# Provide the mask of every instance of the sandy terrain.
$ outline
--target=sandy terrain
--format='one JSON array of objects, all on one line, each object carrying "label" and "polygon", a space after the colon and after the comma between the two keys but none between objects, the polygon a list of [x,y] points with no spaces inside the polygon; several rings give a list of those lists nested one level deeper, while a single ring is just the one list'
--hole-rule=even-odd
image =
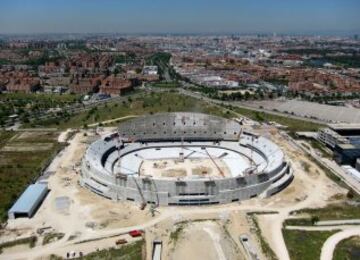
[{"label": "sandy terrain", "polygon": [[180,177],[203,176],[222,177],[217,167],[218,166],[221,170],[224,176],[231,176],[230,171],[225,163],[220,159],[215,159],[217,166],[209,159],[185,159],[182,161],[171,159],[166,160],[144,160],[140,168],[140,173],[141,173],[158,177]]},{"label": "sandy terrain", "polygon": [[[37,228],[51,227],[54,232],[60,232],[65,233],[64,238],[58,241],[43,247],[39,245],[31,250],[26,247],[14,249],[8,249],[0,257],[0,259],[9,259],[8,254],[12,255],[10,259],[21,259],[24,255],[27,258],[35,258],[42,255],[47,254],[69,250],[65,245],[90,238],[91,239],[96,230],[104,230],[130,226],[145,222],[151,218],[149,211],[140,211],[137,205],[129,203],[115,203],[109,200],[99,197],[85,189],[81,188],[78,184],[79,177],[78,172],[78,166],[82,156],[86,148],[86,138],[83,133],[79,133],[70,141],[70,145],[63,150],[53,161],[47,170],[56,173],[51,175],[48,180],[48,185],[51,191],[36,214],[32,219],[17,219],[8,222],[7,228],[2,234],[2,241],[10,241],[18,238],[36,235]],[[98,247],[102,248],[106,248],[114,245],[114,238],[110,242],[106,240],[97,243]],[[94,251],[94,246],[89,246],[87,252]],[[85,251],[86,244],[77,247]],[[68,242],[69,237],[74,239],[71,243]],[[30,254],[24,253],[20,251],[30,251]],[[60,199],[62,203],[58,206]]]},{"label": "sandy terrain", "polygon": [[232,242],[226,234],[221,225],[213,221],[204,221],[202,222],[196,222],[185,224],[184,230],[181,232],[179,240],[172,243],[176,243],[174,250],[168,259],[178,260],[187,259],[197,259],[230,260],[241,259],[236,246]]},{"label": "sandy terrain", "polygon": [[[282,223],[289,215],[290,211],[308,207],[316,207],[323,206],[330,200],[339,195],[343,195],[346,191],[329,180],[319,168],[315,165],[292,143],[274,131],[266,131],[268,136],[284,150],[294,170],[295,179],[285,190],[269,198],[256,198],[246,201],[224,205],[193,207],[166,207],[158,208],[154,218],[148,208],[141,212],[138,205],[128,202],[120,203],[102,198],[79,186],[79,163],[90,139],[96,138],[95,134],[89,131],[86,137],[82,131],[78,133],[69,141],[69,145],[57,156],[47,170],[53,172],[48,181],[51,191],[33,219],[18,219],[9,221],[8,225],[1,235],[1,241],[7,241],[36,234],[37,229],[43,227],[51,227],[53,231],[66,233],[62,239],[44,246],[38,245],[34,249],[22,248],[12,249],[0,255],[0,259],[34,259],[52,254],[64,255],[67,251],[78,250],[89,252],[97,247],[104,248],[114,246],[114,240],[108,236],[119,236],[133,229],[145,229],[146,246],[148,259],[150,259],[153,239],[159,239],[163,240],[163,256],[178,259],[239,259],[244,255],[244,251],[239,241],[239,235],[246,233],[257,241],[251,224],[246,217],[246,213],[250,211],[275,211],[279,214],[258,215],[261,232],[280,259],[290,259],[281,233]],[[192,222],[184,230],[184,237],[180,238],[174,246],[170,240],[169,235],[173,230],[176,223],[195,220],[217,220],[211,221]],[[88,239],[97,239],[95,242],[74,243]],[[98,129],[102,133],[110,133],[111,129]],[[257,244],[256,246],[261,259],[265,259]],[[210,160],[206,166],[216,170]],[[164,169],[158,169],[160,175]],[[149,167],[153,166],[152,161]]]},{"label": "sandy terrain", "polygon": [[[339,194],[345,194],[346,190],[340,187],[327,178],[320,168],[319,168],[312,162],[294,145],[286,141],[287,140],[276,135],[276,138],[272,138],[285,152],[293,168],[295,174],[295,178],[291,185],[286,190],[275,196],[265,200],[271,200],[275,199],[277,206],[282,206],[278,210],[279,214],[273,215],[262,215],[258,217],[262,233],[274,251],[280,259],[289,259],[289,257],[285,243],[282,236],[281,230],[283,221],[288,218],[291,211],[300,209],[313,207],[314,208],[325,206],[328,200]],[[304,162],[308,165],[308,169],[304,169]]]}]

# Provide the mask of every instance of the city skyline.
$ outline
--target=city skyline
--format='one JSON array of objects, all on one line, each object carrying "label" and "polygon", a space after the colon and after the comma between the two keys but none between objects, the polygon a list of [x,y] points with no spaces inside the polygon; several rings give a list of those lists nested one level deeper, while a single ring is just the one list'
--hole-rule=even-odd
[{"label": "city skyline", "polygon": [[341,1],[337,0],[326,0],[311,1],[307,0],[299,2],[291,1],[286,2],[277,0],[271,1],[260,0],[256,1],[243,0],[239,1],[228,0],[219,2],[202,0],[192,1],[165,1],[161,0],[151,1],[138,0],[134,1],[115,1],[111,0],[103,1],[94,0],[88,1],[80,0],[68,1],[51,1],[38,0],[29,2],[22,0],[11,1],[5,0],[0,3],[0,34],[48,33],[136,33],[160,34],[164,33],[187,34],[193,34],[202,33],[206,34],[249,33],[308,34],[355,34],[360,32],[360,18],[358,14],[360,10],[360,2],[352,0]]}]

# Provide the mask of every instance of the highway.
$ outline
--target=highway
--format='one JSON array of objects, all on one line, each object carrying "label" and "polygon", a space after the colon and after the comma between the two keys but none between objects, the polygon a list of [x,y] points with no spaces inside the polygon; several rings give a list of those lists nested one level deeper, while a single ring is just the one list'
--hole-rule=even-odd
[{"label": "highway", "polygon": [[279,112],[259,108],[255,108],[247,105],[242,102],[238,101],[225,101],[213,99],[207,97],[199,93],[198,93],[184,89],[179,89],[179,92],[184,95],[190,96],[194,98],[200,99],[209,103],[213,103],[219,105],[224,105],[237,107],[254,111],[262,112],[274,115],[290,118],[306,121],[319,124],[323,124],[326,123],[325,121],[307,118]]}]

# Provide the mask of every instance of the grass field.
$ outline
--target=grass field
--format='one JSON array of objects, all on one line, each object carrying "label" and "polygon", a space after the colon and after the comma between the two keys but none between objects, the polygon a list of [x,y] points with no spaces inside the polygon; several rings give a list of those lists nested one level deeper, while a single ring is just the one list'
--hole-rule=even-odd
[{"label": "grass field", "polygon": [[[89,254],[80,258],[75,258],[77,259],[90,260],[98,260],[102,259],[107,260],[140,260],[144,259],[143,254],[144,240],[142,240],[126,245],[124,245],[118,248],[113,248],[106,250],[102,250],[95,252]],[[63,259],[63,258],[56,256],[53,255],[49,258],[52,260],[58,260]]]},{"label": "grass field", "polygon": [[324,144],[323,145],[320,141],[314,140],[310,140],[310,143],[313,148],[318,150],[321,153],[322,157],[328,158],[330,159],[332,158],[332,154],[329,153]]},{"label": "grass field", "polygon": [[[37,178],[43,168],[48,164],[50,159],[61,149],[61,145],[57,143],[58,132],[38,132],[34,133],[28,132],[17,133],[9,132],[0,132],[0,189],[2,193],[0,197],[0,221],[3,222],[7,216],[7,211],[13,203],[29,184]],[[37,149],[35,148],[46,144],[49,149]],[[31,150],[23,150],[24,146]],[[4,148],[14,148],[9,150]]]},{"label": "grass field", "polygon": [[180,87],[180,84],[178,82],[174,81],[170,82],[156,82],[151,84],[152,87],[165,88],[176,88]]},{"label": "grass field", "polygon": [[0,134],[0,149],[5,143],[6,145],[6,143],[9,139],[15,135],[15,133],[14,132],[6,131],[1,131]]},{"label": "grass field", "polygon": [[[169,91],[160,93],[146,93],[135,98],[129,97],[127,101],[118,102],[110,102],[105,105],[101,105],[88,111],[75,115],[43,121],[38,121],[33,124],[25,124],[24,127],[31,127],[35,126],[44,127],[56,127],[62,129],[73,127],[81,127],[103,121],[117,118],[129,115],[136,115],[149,114],[161,112],[200,112],[212,114],[229,118],[237,115],[230,112],[226,112],[217,106],[209,104],[195,98],[182,95],[174,91]],[[315,131],[324,126],[316,123],[266,113],[254,111],[250,109],[231,107],[226,108],[257,121],[264,122],[274,121],[287,127],[290,132],[301,131]],[[154,83],[157,87],[164,88],[176,88],[176,82],[166,82],[162,83]]]},{"label": "grass field", "polygon": [[272,121],[282,125],[286,126],[288,131],[292,132],[301,131],[316,131],[320,128],[322,128],[326,126],[324,125],[315,123],[298,119],[296,119],[284,116],[270,114],[268,113],[255,111],[250,109],[242,108],[232,107],[233,110],[237,112],[254,120],[261,122],[268,122]]},{"label": "grass field", "polygon": [[283,229],[282,232],[283,232],[284,240],[286,244],[291,260],[304,260],[320,259],[321,250],[322,246],[326,240],[330,236],[339,231],[313,231],[291,230]]},{"label": "grass field", "polygon": [[[101,105],[88,111],[77,114],[66,119],[54,119],[40,122],[36,122],[36,125],[43,127],[56,127],[62,129],[73,127],[81,127],[103,121],[117,118],[129,115],[143,115],[161,112],[201,112],[230,118],[235,115],[220,108],[196,99],[181,95],[175,92],[163,92],[161,93],[143,94],[136,98],[129,97],[127,101],[119,102],[110,102],[104,105]],[[29,127],[26,124],[25,127]]]},{"label": "grass field", "polygon": [[355,260],[360,259],[360,236],[355,236],[347,239],[345,239],[338,244],[335,249],[333,257],[333,260]]},{"label": "grass field", "polygon": [[360,206],[355,206],[343,203],[338,203],[336,204],[331,204],[323,208],[309,209],[304,209],[290,213],[293,215],[306,214],[309,216],[304,218],[294,219],[287,219],[284,223],[284,225],[313,225],[311,218],[315,218],[320,221],[323,220],[331,220],[354,219],[360,219]]},{"label": "grass field", "polygon": [[64,95],[53,94],[49,94],[41,93],[43,94],[25,93],[2,93],[0,96],[0,125],[6,121],[10,115],[14,114],[18,114],[21,121],[26,122],[31,115],[35,115],[43,111],[48,111],[48,109],[53,108],[66,107],[66,106],[80,101],[81,97],[80,95],[62,94]]}]

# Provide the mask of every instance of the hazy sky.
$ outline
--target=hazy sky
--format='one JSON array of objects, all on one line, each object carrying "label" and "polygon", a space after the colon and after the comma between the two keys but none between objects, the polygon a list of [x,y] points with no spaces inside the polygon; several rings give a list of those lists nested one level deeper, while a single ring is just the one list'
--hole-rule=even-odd
[{"label": "hazy sky", "polygon": [[256,32],[299,33],[332,33],[345,32],[349,33],[360,32],[360,0],[176,0],[40,0],[0,0],[0,33],[43,33],[80,32],[85,33],[100,32],[107,33],[111,32],[128,33],[247,33]]}]

